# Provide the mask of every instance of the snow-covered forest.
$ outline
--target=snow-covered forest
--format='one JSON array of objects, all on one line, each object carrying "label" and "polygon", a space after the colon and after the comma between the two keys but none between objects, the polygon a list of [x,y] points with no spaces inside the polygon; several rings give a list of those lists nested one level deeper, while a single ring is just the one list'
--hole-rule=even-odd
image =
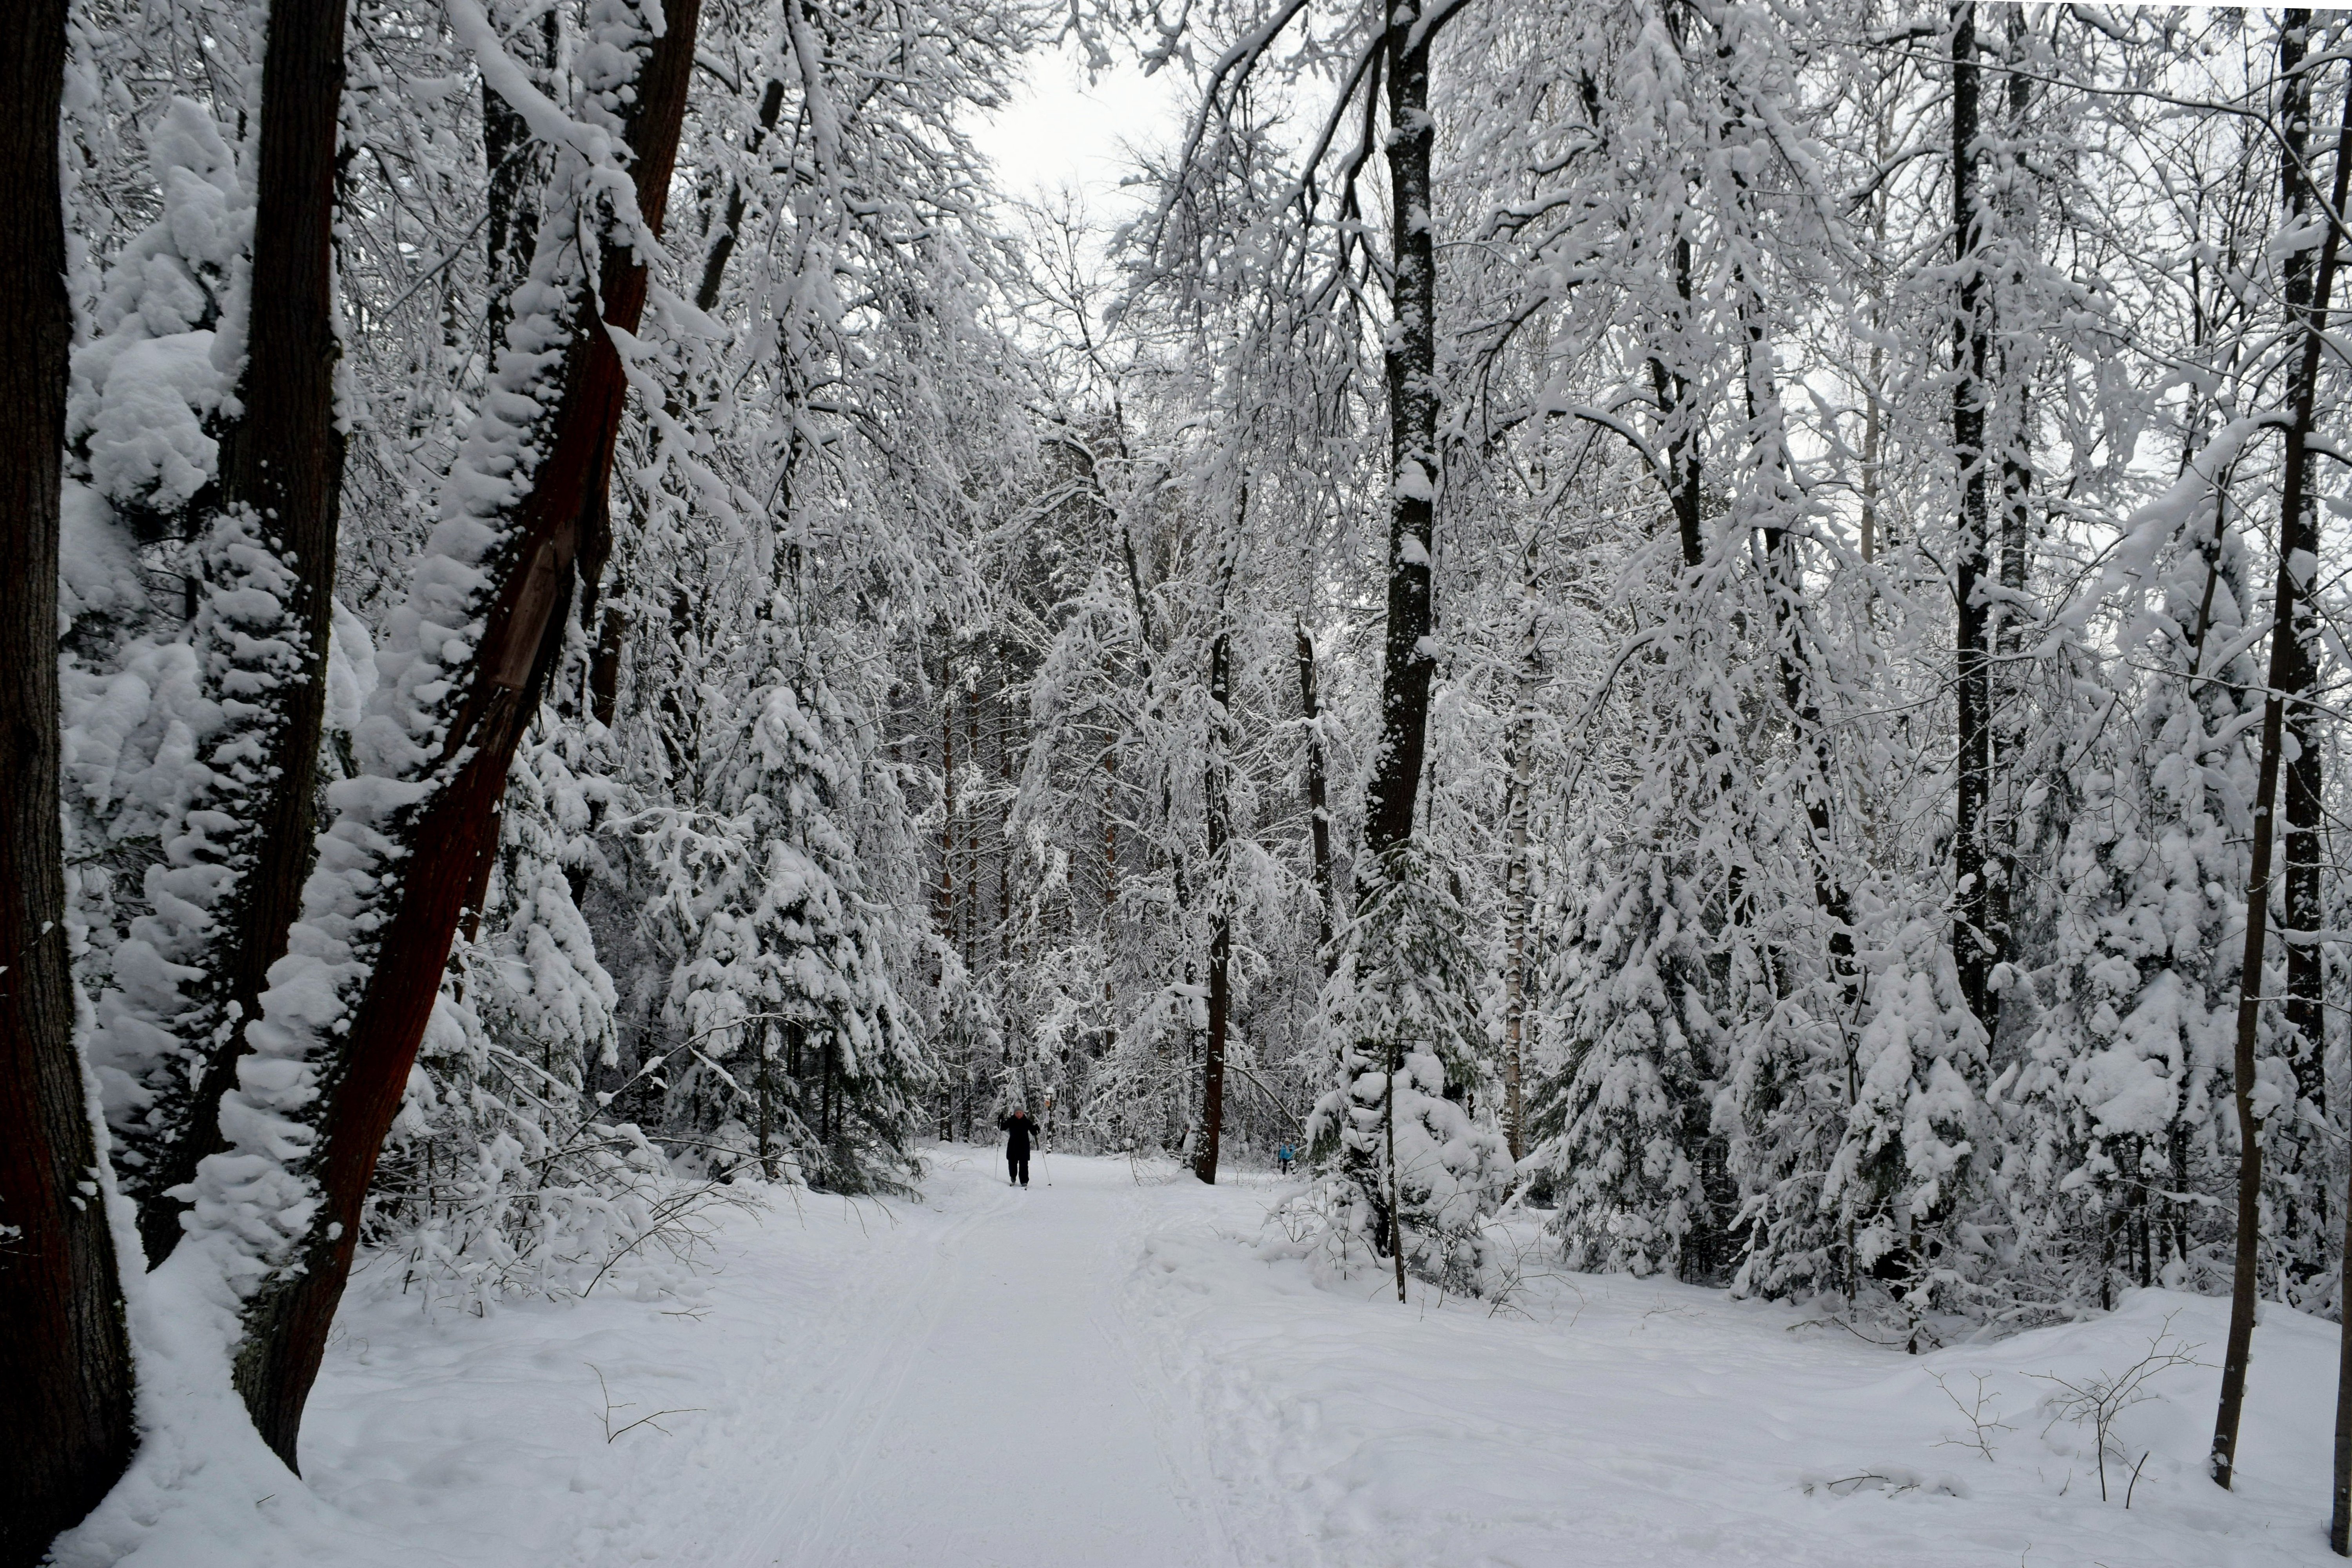
[{"label": "snow-covered forest", "polygon": [[[2317,1561],[2328,1488],[2264,1475],[2256,1323],[2290,1357],[2311,1443],[2334,1426],[2333,1550],[2352,1548],[2352,1404],[2336,1405],[2336,1337],[2352,1285],[2352,886],[2333,829],[2352,801],[2347,219],[2352,219],[2352,14],[1936,0],[16,0],[0,38],[0,1564],[208,1562],[159,1524],[216,1451],[314,1459],[313,1388],[352,1389],[352,1324],[589,1321],[604,1299],[696,1303],[745,1214],[962,1212],[961,1162],[1024,1110],[1071,1165],[1070,1202],[1257,1182],[1180,1210],[1276,1237],[1135,1244],[1207,1281],[1251,1256],[1369,1311],[1569,1317],[1566,1297],[1832,1334],[1891,1377],[1913,1356],[2079,1354],[2099,1482],[2188,1563]],[[1117,192],[1014,196],[978,132],[1058,58],[1176,84],[1180,110]],[[2184,1415],[2135,1453],[2111,1422],[2175,1370]],[[1993,1462],[1991,1408],[1937,1371],[1927,1397]],[[1865,1453],[1846,1482],[1956,1499]],[[904,1558],[829,1518],[845,1563]],[[836,1237],[807,1256],[854,1276],[866,1254]],[[603,1447],[631,1426],[607,1386]]]}]

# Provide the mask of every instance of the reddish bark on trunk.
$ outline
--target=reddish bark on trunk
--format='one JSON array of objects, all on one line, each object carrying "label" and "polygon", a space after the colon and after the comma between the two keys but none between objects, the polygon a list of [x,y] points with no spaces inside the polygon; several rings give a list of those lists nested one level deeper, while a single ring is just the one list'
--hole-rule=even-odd
[{"label": "reddish bark on trunk", "polygon": [[[564,636],[565,613],[576,583],[595,584],[608,552],[603,501],[626,388],[623,364],[586,300],[567,356],[560,399],[530,489],[510,513],[515,543],[441,755],[465,761],[401,826],[398,879],[369,980],[330,1068],[312,1170],[324,1199],[292,1278],[275,1278],[247,1303],[247,1337],[236,1360],[236,1383],[264,1437],[289,1466],[295,1464],[300,1417],[352,1259],[364,1195],[437,993],[443,967],[521,735],[537,708]],[[628,129],[639,207],[648,226],[660,231],[689,81],[700,0],[666,0],[666,30],[652,45],[638,79]],[[601,281],[602,321],[626,331],[637,328],[647,292],[646,270],[618,242],[606,252]]]}]

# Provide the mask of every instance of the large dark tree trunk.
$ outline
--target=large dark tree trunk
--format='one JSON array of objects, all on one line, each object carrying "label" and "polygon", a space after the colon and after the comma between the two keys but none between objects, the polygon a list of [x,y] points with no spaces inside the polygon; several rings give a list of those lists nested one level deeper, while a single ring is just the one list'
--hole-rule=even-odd
[{"label": "large dark tree trunk", "polygon": [[1959,275],[1954,328],[1953,436],[1960,497],[1954,559],[1957,630],[1956,693],[1958,748],[1954,838],[1955,913],[1951,940],[1959,988],[1967,1006],[1990,1037],[1995,1024],[1990,976],[2000,956],[1989,843],[1989,808],[1992,760],[1990,619],[1983,592],[1990,580],[1990,516],[1986,431],[1986,397],[1991,343],[1981,252],[1984,237],[1980,195],[1979,116],[1981,79],[1972,3],[1953,5],[1950,52],[1952,69],[1951,148],[1955,260]]},{"label": "large dark tree trunk", "polygon": [[[2279,557],[2253,824],[2233,1068],[2236,1122],[2241,1142],[2232,1303],[2209,1472],[2219,1486],[2231,1487],[2255,1314],[2261,1216],[2263,1123],[2254,1105],[2264,956],[2273,886],[2273,815],[2282,767],[2289,685],[2303,656],[2296,634],[2310,584],[2292,549],[2311,500],[2309,479],[2325,320],[2339,251],[2339,229],[2330,225],[2315,267],[2291,282],[2287,303],[2297,353],[2290,367],[2283,473]],[[2282,160],[2293,169],[2305,162],[2309,95],[2303,70],[2309,10],[2287,10],[2281,18],[2280,62],[2289,110]],[[2334,179],[2334,210],[2343,209],[2352,163],[2352,101],[2347,101]],[[2310,194],[2298,174],[2290,174],[2289,193]]]},{"label": "large dark tree trunk", "polygon": [[[1391,12],[1383,47],[1388,126],[1384,142],[1391,209],[1390,293],[1392,318],[1383,344],[1390,446],[1390,507],[1380,733],[1367,789],[1357,884],[1369,897],[1390,873],[1413,834],[1426,753],[1428,711],[1434,668],[1433,548],[1435,504],[1444,467],[1438,443],[1440,399],[1436,375],[1437,300],[1433,165],[1434,122],[1430,110],[1431,51],[1443,17],[1425,18],[1421,6],[1406,4]],[[1405,1045],[1392,1029],[1380,1060],[1385,1173],[1375,1171],[1376,1158],[1360,1152],[1349,1159],[1350,1174],[1371,1210],[1373,1246],[1391,1255],[1400,1302],[1405,1300],[1405,1276],[1393,1126]]]},{"label": "large dark tree trunk", "polygon": [[[476,863],[491,831],[515,747],[540,701],[565,636],[566,609],[576,582],[593,584],[610,547],[598,532],[626,384],[615,349],[596,318],[625,331],[637,328],[646,296],[647,274],[625,246],[607,249],[599,289],[584,294],[561,374],[559,399],[539,420],[541,457],[527,489],[504,514],[514,546],[501,556],[478,652],[455,676],[456,702],[429,796],[396,822],[398,854],[373,896],[386,915],[367,981],[326,1068],[325,1100],[312,1121],[319,1144],[307,1167],[322,1197],[292,1268],[276,1270],[248,1300],[236,1381],[265,1439],[291,1466],[296,1458],[299,1422],[357,1243],[362,1201],[430,1013]],[[661,226],[690,76],[700,0],[667,0],[665,32],[650,45],[635,85],[627,132],[640,211],[657,233]]]},{"label": "large dark tree trunk", "polygon": [[1367,793],[1364,845],[1368,861],[1376,861],[1412,837],[1425,753],[1427,712],[1433,669],[1433,549],[1435,493],[1442,470],[1437,435],[1439,399],[1435,375],[1436,294],[1432,165],[1434,129],[1429,108],[1430,53],[1434,27],[1423,27],[1412,5],[1400,5],[1391,16],[1387,42],[1389,132],[1385,149],[1391,179],[1393,321],[1385,352],[1391,482],[1380,742]]},{"label": "large dark tree trunk", "polygon": [[91,1108],[73,1036],[75,1008],[67,943],[60,817],[58,611],[60,488],[71,321],[65,281],[66,247],[58,174],[58,120],[67,42],[66,0],[26,0],[0,31],[0,1568],[29,1568],[44,1556],[52,1538],[91,1510],[121,1473],[132,1447],[131,1378],[114,1243],[100,1192]]},{"label": "large dark tree trunk", "polygon": [[[1988,672],[1988,798],[2001,790],[2010,819],[1996,832],[1989,823],[1985,835],[1991,846],[1986,919],[2002,957],[2012,948],[2018,885],[2018,816],[2013,795],[2025,724],[2020,672],[2025,668],[2026,628],[2023,597],[2030,570],[2032,467],[2031,408],[2032,366],[2011,358],[2016,334],[2001,331],[1996,306],[1990,327],[1999,344],[1995,358],[2003,398],[1998,576],[2001,593],[1990,609],[1987,636],[1995,663]],[[2012,279],[2022,282],[2022,247],[2033,236],[2034,171],[2014,150],[2025,137],[2035,80],[2025,69],[2011,68],[2007,80],[2005,132],[2012,149],[2002,168],[2003,205]],[[2013,6],[2007,15],[2007,59],[2014,68],[2029,58],[2030,41],[2024,7]]]},{"label": "large dark tree trunk", "polygon": [[249,510],[290,573],[293,589],[285,609],[299,636],[299,668],[256,704],[264,709],[247,737],[269,760],[246,798],[252,815],[233,828],[242,870],[218,917],[210,986],[225,1026],[205,1043],[193,1101],[140,1181],[140,1226],[148,1258],[160,1262],[179,1242],[184,1201],[166,1194],[193,1178],[201,1158],[226,1146],[214,1109],[234,1083],[244,1021],[257,1016],[268,970],[285,952],[314,856],[317,763],[322,739],[344,440],[334,416],[334,374],[341,349],[334,329],[333,234],[345,21],[341,0],[278,0],[269,7],[256,173],[257,202],[247,363],[238,387],[244,413],[221,444],[222,494],[226,507]]}]

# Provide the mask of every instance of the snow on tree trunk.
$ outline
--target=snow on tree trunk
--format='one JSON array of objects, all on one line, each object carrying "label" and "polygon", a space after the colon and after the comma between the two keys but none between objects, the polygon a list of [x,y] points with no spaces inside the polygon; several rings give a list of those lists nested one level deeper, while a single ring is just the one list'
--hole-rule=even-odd
[{"label": "snow on tree trunk", "polygon": [[214,1109],[233,1083],[244,1022],[257,1016],[269,969],[284,953],[313,857],[317,765],[324,727],[344,440],[338,416],[339,312],[332,263],[345,30],[342,8],[278,3],[270,6],[255,152],[252,251],[244,319],[244,363],[232,394],[238,413],[221,438],[218,514],[209,525],[205,605],[196,624],[197,653],[222,700],[223,724],[212,745],[213,789],[195,807],[231,824],[211,837],[210,854],[228,883],[214,892],[210,939],[184,960],[204,972],[178,1029],[191,1067],[158,1075],[146,1124],[149,1161],[140,1169],[141,1231],[151,1261],[166,1257],[179,1242],[184,1201],[170,1194],[193,1178],[200,1158],[225,1147]]},{"label": "snow on tree trunk", "polygon": [[646,300],[648,247],[662,219],[691,69],[698,0],[671,0],[661,12],[615,0],[595,0],[576,64],[584,91],[576,120],[564,117],[500,51],[478,11],[460,2],[452,12],[498,89],[558,151],[530,280],[518,294],[492,395],[466,441],[445,492],[444,513],[382,656],[383,679],[360,737],[363,774],[332,792],[337,818],[304,896],[304,914],[248,1037],[254,1047],[221,1114],[231,1149],[205,1162],[196,1183],[195,1223],[245,1300],[236,1381],[266,1440],[292,1466],[301,1414],[357,1243],[361,1205],[439,990],[442,969],[514,754],[563,643],[574,580],[593,584],[610,548],[598,533],[633,339]]},{"label": "snow on tree trunk", "polygon": [[1953,960],[1968,1007],[1989,1038],[1997,1023],[1990,977],[2003,954],[1990,847],[1992,778],[1991,647],[1987,590],[1992,579],[1987,412],[1990,391],[1991,334],[1984,265],[1985,217],[1979,209],[1982,156],[1980,135],[1981,79],[1973,4],[1965,0],[1953,7],[1949,50],[1953,82],[1950,116],[1954,255],[1958,281],[1954,320],[1953,442],[1960,498],[1953,568],[1957,626],[1956,709],[1958,758],[1955,766]]}]

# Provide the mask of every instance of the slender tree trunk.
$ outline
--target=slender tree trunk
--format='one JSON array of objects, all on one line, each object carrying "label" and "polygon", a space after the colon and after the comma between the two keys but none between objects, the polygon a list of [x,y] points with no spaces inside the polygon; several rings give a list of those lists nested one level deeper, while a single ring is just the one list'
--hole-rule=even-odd
[{"label": "slender tree trunk", "polygon": [[1400,1170],[1397,1163],[1395,1124],[1398,1081],[1404,1072],[1402,1040],[1391,1031],[1387,1047],[1382,1111],[1388,1182],[1387,1214],[1384,1217],[1385,1240],[1392,1260],[1397,1298],[1401,1304],[1408,1304]]},{"label": "slender tree trunk", "polygon": [[[1692,405],[1690,384],[1682,368],[1670,369],[1663,353],[1653,353],[1648,365],[1665,437],[1666,458],[1665,482],[1685,568],[1695,571],[1705,560],[1702,524],[1702,453],[1698,440],[1703,418]],[[1688,239],[1677,236],[1674,248],[1675,282],[1683,307],[1673,314],[1675,335],[1678,340],[1688,320],[1693,295],[1692,254]],[[1678,363],[1681,343],[1675,343]]]},{"label": "slender tree trunk", "polygon": [[[2288,300],[2291,326],[2300,326],[2300,353],[2291,366],[2288,391],[2290,408],[2283,465],[2279,562],[2258,773],[2233,1068],[2236,1118],[2241,1142],[2232,1301],[2209,1473],[2225,1489],[2233,1483],[2235,1454],[2255,1316],[2261,1224],[2262,1123],[2254,1106],[2263,967],[2273,878],[2273,814],[2282,767],[2287,697],[2301,652],[2296,632],[2312,563],[2299,566],[2294,548],[2304,510],[2310,506],[2309,472],[2326,316],[2339,250],[2338,230],[2331,224],[2320,251],[2315,275],[2307,273]],[[2300,97],[2302,111],[2290,110],[2283,161],[2292,168],[2304,163],[2309,94],[2303,69],[2309,10],[2288,10],[2283,16],[2279,59],[2290,106]],[[2343,210],[2352,160],[2352,101],[2347,100],[2334,181],[2334,209]],[[2340,1476],[2348,1458],[2339,1444],[2336,1463]]]},{"label": "slender tree trunk", "polygon": [[1955,552],[1957,740],[1954,858],[1956,910],[1951,940],[1959,988],[1967,1006],[1990,1038],[1995,1021],[1990,977],[1998,955],[1988,841],[1991,759],[1990,619],[1982,591],[1990,574],[1990,489],[1986,446],[1986,392],[1991,357],[1985,284],[1979,253],[1985,237],[1979,195],[1980,80],[1973,3],[1964,0],[1951,8],[1953,224],[1958,289],[1953,331],[1957,377],[1953,397],[1953,436],[1961,497]]},{"label": "slender tree trunk", "polygon": [[[2352,1325],[2339,1330],[2338,1397],[2335,1419],[2332,1477],[2332,1504],[2329,1537],[2331,1548],[2338,1556],[2352,1556]],[[2352,1199],[2347,1199],[2346,1228],[2341,1261],[2341,1301],[2352,1301]]]},{"label": "slender tree trunk", "polygon": [[938,923],[942,940],[951,946],[955,945],[955,921],[958,913],[955,901],[956,810],[956,772],[953,718],[954,679],[952,659],[943,659],[942,669],[940,736],[943,800]]},{"label": "slender tree trunk", "polygon": [[[725,270],[740,239],[740,231],[747,204],[747,194],[740,181],[730,181],[723,210],[711,226],[701,276],[695,296],[697,308],[708,313],[719,305]],[[763,90],[756,124],[747,140],[746,152],[756,155],[778,121],[784,97],[784,85],[781,79],[770,79]]]},{"label": "slender tree trunk", "polygon": [[[1998,579],[2001,592],[1990,609],[1986,637],[1994,663],[1988,666],[1988,805],[1999,790],[2005,818],[1997,833],[1988,819],[1989,861],[1985,923],[1994,939],[1996,962],[2011,952],[2018,877],[2016,769],[2024,734],[2020,676],[2025,652],[2023,598],[2030,567],[2031,500],[2034,477],[2032,451],[2032,364],[2012,363],[2013,333],[2000,331],[1998,304],[1988,303],[1988,324],[1999,344],[1994,359],[2003,396]],[[2011,68],[2007,77],[2004,129],[2012,150],[2004,158],[2001,197],[2013,281],[2023,282],[2021,248],[2033,238],[2034,172],[2012,149],[2024,140],[2035,80],[2026,70]],[[2014,68],[2026,61],[2030,48],[2023,6],[2007,11],[2007,59]]]},{"label": "slender tree trunk", "polygon": [[610,729],[616,715],[623,649],[631,623],[630,616],[616,605],[608,605],[604,612],[588,673],[591,714],[597,724]]},{"label": "slender tree trunk", "polygon": [[[2281,1013],[2290,1033],[2287,1051],[2298,1103],[2286,1118],[2285,1152],[2292,1185],[2283,1222],[2290,1268],[2306,1284],[2323,1273],[2329,1194],[2324,1190],[2324,1122],[2326,1100],[2321,949],[2312,938],[2326,923],[2322,900],[2322,716],[2310,700],[2318,683],[2318,618],[2307,593],[2297,603],[2294,628],[2273,683],[2284,700],[2284,728],[2292,754],[2284,759],[2283,921],[2285,991]],[[2306,155],[2315,68],[2308,66],[2310,13],[2289,11],[2283,17],[2280,65],[2287,75],[2281,108],[2288,156],[2282,158],[2282,198],[2289,225],[2304,220],[2316,202]],[[2282,551],[2319,559],[2318,500],[2306,478],[2295,506],[2282,516]],[[2327,307],[2324,296],[2315,305],[2313,252],[2306,248],[2284,258],[2284,301],[2291,321]],[[2317,388],[2297,385],[2289,394],[2298,406],[2308,396],[2315,409]],[[2344,210],[2340,195],[2331,211]]]},{"label": "slender tree trunk", "polygon": [[1114,993],[1110,963],[1114,918],[1118,891],[1117,821],[1114,810],[1117,773],[1116,751],[1114,747],[1104,752],[1100,763],[1105,775],[1102,816],[1104,858],[1103,865],[1104,877],[1101,907],[1101,932],[1103,968],[1103,996],[1105,1023],[1101,1037],[1102,1047],[1107,1053],[1115,1037],[1113,1016]]},{"label": "slender tree trunk", "polygon": [[[274,1268],[247,1300],[235,1380],[264,1439],[292,1467],[301,1415],[357,1244],[363,1198],[431,1011],[476,862],[494,820],[515,749],[544,691],[562,643],[573,582],[594,583],[610,551],[599,530],[626,382],[612,337],[598,321],[633,331],[641,320],[648,279],[634,251],[616,242],[606,251],[600,288],[583,291],[556,383],[561,394],[534,417],[541,455],[527,489],[500,510],[515,547],[499,558],[477,650],[449,675],[446,725],[422,802],[389,821],[394,853],[367,893],[380,917],[371,962],[349,1003],[343,1034],[320,1048],[321,1095],[315,1110],[297,1110],[317,1138],[300,1168],[320,1200],[297,1242],[291,1266]],[[640,212],[657,234],[661,227],[690,76],[700,0],[667,0],[664,33],[646,46],[626,122]],[[275,1029],[297,1039],[316,1026],[293,1015],[264,1014]]]},{"label": "slender tree trunk", "polygon": [[[1384,143],[1391,208],[1390,292],[1392,317],[1383,343],[1390,448],[1390,506],[1380,734],[1366,794],[1358,885],[1367,895],[1386,877],[1412,836],[1427,755],[1427,719],[1435,666],[1433,584],[1434,507],[1443,468],[1438,442],[1440,399],[1436,374],[1437,298],[1430,81],[1433,43],[1443,18],[1408,3],[1391,12],[1384,43],[1388,128]],[[1347,1165],[1363,1199],[1375,1209],[1374,1244],[1387,1246],[1395,1267],[1400,1301],[1405,1297],[1401,1178],[1395,1163],[1395,1115],[1405,1045],[1391,1027],[1382,1052],[1385,1173],[1375,1170],[1381,1157],[1360,1151]]]},{"label": "slender tree trunk", "polygon": [[28,0],[0,31],[0,1225],[9,1227],[0,1259],[0,1568],[32,1568],[58,1532],[82,1519],[121,1476],[132,1447],[131,1379],[116,1251],[101,1194],[88,1079],[74,1041],[75,996],[68,955],[61,829],[58,627],[60,484],[71,326],[59,167],[59,112],[68,35],[65,0]]},{"label": "slender tree trunk", "polygon": [[[2305,703],[2282,715],[2287,698],[2307,696],[2316,683],[2314,613],[2299,594],[2292,613],[2274,607],[2272,689],[2265,705],[2265,764],[2272,763],[2271,736],[2280,727],[2294,737],[2301,752],[2287,767],[2285,921],[2291,933],[2314,931],[2323,922],[2320,881],[2320,764],[2314,710]],[[2288,258],[2286,303],[2305,319],[2302,358],[2294,383],[2281,518],[2282,593],[2298,552],[2316,564],[2319,544],[2316,509],[2309,483],[2309,445],[2317,416],[2319,375],[2341,234],[2331,223],[2313,277],[2306,250]],[[2300,1113],[2325,1115],[2325,1041],[2319,949],[2289,937],[2285,1016],[2293,1032]],[[2311,11],[2284,12],[2280,53],[2286,86],[2287,145],[2282,162],[2287,204],[2297,218],[2309,208],[2311,193],[2304,135],[2313,94],[2306,59]],[[2237,1410],[2231,1405],[2231,1369],[2236,1368],[2238,1399],[2242,1399],[2245,1362],[2250,1359],[2252,1302],[2245,1300],[2244,1351],[2240,1348],[2240,1297],[2252,1297],[2257,1227],[2243,1211],[2250,1179],[2242,1151],[2240,1236],[2221,1416],[2216,1423],[2217,1479],[2227,1486],[2233,1467]],[[2330,1545],[2338,1555],[2352,1555],[2352,1313],[2347,1313],[2340,1332],[2338,1395],[2333,1443]],[[2347,85],[2330,194],[2331,212],[2340,219],[2352,191],[2352,85]],[[2241,1138],[2254,1148],[2248,1088],[2252,1073],[2246,993],[2242,989],[2237,1073]],[[2352,1193],[2345,1204],[2345,1246],[2339,1260],[2344,1302],[2352,1302]],[[2256,1162],[2250,1180],[2258,1203],[2261,1174]],[[2229,1455],[2222,1459],[2222,1426],[2229,1426]],[[2266,787],[2257,805],[2270,804]]]},{"label": "slender tree trunk", "polygon": [[1326,768],[1319,707],[1316,650],[1302,617],[1295,621],[1296,657],[1306,735],[1306,787],[1309,814],[1310,844],[1318,900],[1318,949],[1327,983],[1335,970],[1338,956],[1334,944],[1337,891],[1333,861]]},{"label": "slender tree trunk", "polygon": [[1442,471],[1437,434],[1439,399],[1435,371],[1436,294],[1432,160],[1434,134],[1428,101],[1433,27],[1423,28],[1414,7],[1402,5],[1391,14],[1387,42],[1389,131],[1386,146],[1392,210],[1392,324],[1384,352],[1390,430],[1391,496],[1380,742],[1367,793],[1364,845],[1367,859],[1376,861],[1412,837],[1425,757],[1427,710],[1435,661],[1430,640],[1433,621],[1432,567],[1435,494]]},{"label": "slender tree trunk", "polygon": [[1861,558],[1866,564],[1874,561],[1879,548],[1878,509],[1879,500],[1882,433],[1882,406],[1878,390],[1883,375],[1883,348],[1874,342],[1870,353],[1869,369],[1870,385],[1866,394],[1861,466],[1862,479],[1859,542]]},{"label": "slender tree trunk", "polygon": [[[997,816],[998,828],[997,876],[999,897],[998,956],[1000,969],[1009,965],[1012,922],[1011,875],[1013,847],[1007,806],[1000,806]],[[1006,700],[1001,663],[994,705],[993,740],[997,756],[1000,791],[1005,804],[1013,799],[1012,749],[1009,742],[1011,706]]]},{"label": "slender tree trunk", "polygon": [[773,1025],[764,1022],[761,1026],[761,1051],[758,1086],[759,1144],[760,1163],[764,1179],[772,1182],[778,1175],[772,1151],[773,1108],[772,1103],[773,1056]]},{"label": "slender tree trunk", "polygon": [[[979,805],[976,801],[967,811],[971,818],[965,837],[966,915],[963,924],[964,962],[968,971],[976,972],[983,929],[984,910],[982,874],[983,861]],[[973,770],[976,787],[982,778],[980,737],[978,683],[976,669],[971,684],[964,697],[968,761]]]},{"label": "slender tree trunk", "polygon": [[1209,990],[1206,1051],[1203,1070],[1202,1135],[1195,1152],[1194,1173],[1205,1184],[1215,1184],[1220,1152],[1230,1003],[1231,900],[1226,852],[1230,836],[1229,800],[1226,777],[1230,687],[1230,632],[1220,632],[1213,643],[1209,690],[1211,705],[1211,747],[1204,788],[1207,845],[1213,909],[1207,967]]},{"label": "slender tree trunk", "polygon": [[1523,607],[1517,700],[1507,733],[1506,818],[1508,838],[1504,910],[1506,956],[1502,1068],[1505,1086],[1505,1127],[1510,1153],[1515,1163],[1525,1155],[1523,1065],[1527,992],[1528,907],[1531,889],[1530,821],[1534,756],[1535,695],[1542,676],[1541,650],[1535,606],[1536,552],[1532,542],[1524,552]]}]

